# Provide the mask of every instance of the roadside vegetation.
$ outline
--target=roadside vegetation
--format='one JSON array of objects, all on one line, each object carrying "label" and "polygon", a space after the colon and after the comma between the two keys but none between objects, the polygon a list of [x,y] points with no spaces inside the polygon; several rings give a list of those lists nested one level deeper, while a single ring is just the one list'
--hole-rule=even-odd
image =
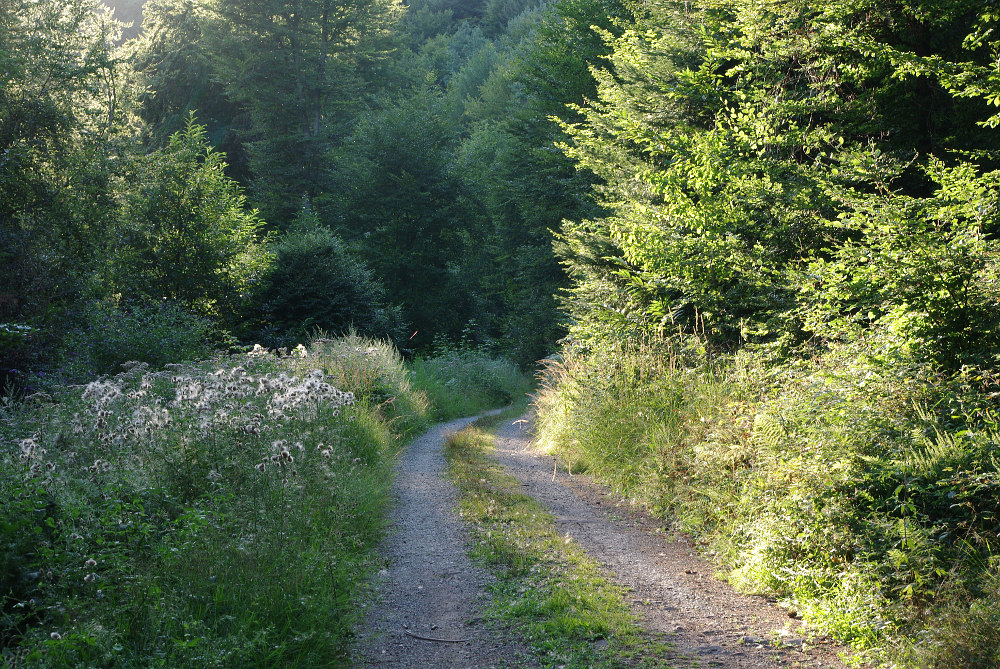
[{"label": "roadside vegetation", "polygon": [[538,442],[575,471],[586,471],[613,486],[617,492],[691,534],[723,566],[728,579],[741,590],[778,595],[782,604],[811,623],[864,651],[857,660],[935,667],[995,667],[999,654],[997,558],[1000,435],[981,378],[945,376],[912,361],[892,363],[859,357],[856,350],[837,349],[807,364],[775,366],[760,352],[709,359],[693,337],[685,347],[677,340],[652,341],[585,355],[571,355],[549,365],[539,397]]},{"label": "roadside vegetation", "polygon": [[539,401],[540,442],[696,535],[725,566],[730,580],[742,588],[777,595],[798,614],[863,650],[861,658],[900,667],[1000,667],[1000,635],[997,631],[1000,452],[1000,150],[996,12],[976,2],[914,3],[700,1],[644,4],[621,34],[605,33],[610,57],[594,71],[598,96],[573,107],[583,118],[565,124],[564,152],[601,180],[592,190],[601,214],[565,222],[558,232],[557,252],[573,280],[563,304],[571,319],[559,360],[550,365]]},{"label": "roadside vegetation", "polygon": [[486,615],[504,632],[525,640],[532,653],[532,660],[544,667],[664,667],[663,646],[645,636],[630,612],[622,590],[603,577],[600,566],[575,544],[556,530],[552,516],[532,498],[520,492],[521,486],[490,456],[495,438],[490,432],[496,425],[524,413],[522,404],[498,416],[483,419],[449,438],[446,447],[450,476],[460,490],[460,514],[473,533],[472,557],[491,570],[497,580],[489,586],[493,598]]},{"label": "roadside vegetation", "polygon": [[[144,363],[126,364],[124,370],[81,386],[55,387],[17,402],[7,400],[0,416],[0,537],[3,547],[0,574],[0,642],[4,667],[318,667],[342,663],[368,577],[377,560],[372,551],[382,535],[394,457],[405,441],[432,420],[495,406],[521,392],[526,382],[506,365],[468,353],[421,361],[422,376],[435,380],[433,401],[390,344],[353,336],[317,340],[289,351],[254,350],[156,369]],[[438,386],[467,388],[470,370],[482,381],[497,369],[507,375],[480,404],[458,389],[453,396]]]}]

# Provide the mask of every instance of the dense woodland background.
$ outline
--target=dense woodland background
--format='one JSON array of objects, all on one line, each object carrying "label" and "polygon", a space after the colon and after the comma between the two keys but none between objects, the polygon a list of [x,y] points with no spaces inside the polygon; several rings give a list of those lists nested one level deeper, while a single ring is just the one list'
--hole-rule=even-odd
[{"label": "dense woodland background", "polygon": [[290,347],[317,330],[385,337],[411,355],[461,348],[509,358],[526,370],[551,353],[539,401],[540,439],[709,543],[735,583],[778,594],[814,621],[877,658],[934,666],[999,666],[1000,593],[996,568],[1000,330],[1000,71],[999,12],[989,3],[967,0],[806,2],[582,0],[267,0],[153,0],[118,4],[113,16],[92,0],[0,0],[0,367],[10,392],[85,381],[135,359],[158,365],[252,343]]},{"label": "dense woodland background", "polygon": [[[113,17],[137,21],[141,3],[120,3],[112,17],[92,2],[4,4],[3,181],[3,322],[9,323],[2,355],[9,380],[31,386],[24,373],[62,374],[68,379],[113,370],[113,351],[139,346],[168,360],[201,329],[211,346],[228,341],[290,343],[318,327],[333,334],[349,329],[394,340],[409,350],[427,350],[437,341],[464,341],[529,365],[550,352],[563,333],[553,297],[566,279],[551,251],[551,229],[597,210],[585,195],[590,179],[553,147],[560,132],[547,116],[577,117],[564,106],[595,93],[586,65],[607,49],[590,24],[608,26],[626,10],[593,2],[541,7],[537,2],[423,3],[405,8],[395,2],[361,0],[345,3],[147,2],[142,8],[142,30],[120,28]],[[185,343],[105,345],[105,326],[125,339],[135,332],[189,333]]]}]

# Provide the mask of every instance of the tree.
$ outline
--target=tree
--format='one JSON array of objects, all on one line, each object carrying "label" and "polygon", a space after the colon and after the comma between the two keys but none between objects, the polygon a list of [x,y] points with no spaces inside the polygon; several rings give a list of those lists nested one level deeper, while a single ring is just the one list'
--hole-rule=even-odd
[{"label": "tree", "polygon": [[239,314],[258,295],[262,279],[271,261],[266,239],[261,236],[264,224],[257,212],[246,209],[246,199],[238,185],[225,174],[224,154],[212,150],[208,145],[205,127],[196,123],[192,114],[183,130],[174,134],[165,148],[135,159],[118,234],[114,241],[117,248],[111,268],[111,283],[120,294],[131,297],[141,296],[178,302],[198,313],[216,318],[229,327],[237,327]]},{"label": "tree", "polygon": [[110,143],[118,124],[118,67],[110,48],[119,28],[94,0],[53,1],[0,0],[0,249],[0,257],[6,270],[0,273],[0,293],[20,304],[18,318],[39,314],[49,302],[85,289],[101,259],[97,252],[111,202],[108,191],[108,155],[114,150]]},{"label": "tree", "polygon": [[318,217],[307,202],[293,225],[273,246],[274,261],[267,274],[266,289],[262,296],[262,308],[267,325],[295,338],[307,337],[313,328],[319,328],[331,334],[344,334],[350,331],[376,338],[395,339],[402,335],[399,308],[387,305],[385,290],[363,263],[347,250],[341,239],[320,224]]},{"label": "tree", "polygon": [[212,56],[217,78],[224,83],[227,98],[246,112],[249,123],[243,130],[250,163],[254,199],[272,222],[291,221],[302,196],[314,198],[322,189],[324,155],[362,103],[361,88],[366,61],[379,57],[381,42],[398,14],[397,0],[270,0],[254,3],[237,0],[216,0],[212,34]]},{"label": "tree", "polygon": [[[713,1],[651,7],[631,30],[615,40],[610,69],[599,73],[598,101],[577,106],[585,121],[565,126],[574,140],[565,147],[568,154],[602,178],[601,200],[611,214],[587,223],[566,225],[566,262],[572,266],[588,234],[595,234],[595,245],[612,243],[604,268],[583,258],[603,279],[576,286],[577,322],[610,323],[643,329],[706,328],[714,344],[733,347],[748,336],[763,340],[781,336],[793,342],[811,336],[800,319],[801,267],[812,259],[828,259],[875,229],[845,224],[854,211],[869,211],[892,190],[920,200],[936,192],[925,151],[955,155],[996,145],[995,138],[969,129],[979,103],[965,104],[925,79],[909,77],[888,54],[912,48],[940,54],[954,53],[974,16],[971,3],[954,2],[943,13],[912,4],[891,7],[831,1],[817,6],[792,3],[763,6],[749,1]],[[583,294],[585,287],[616,285],[624,288],[625,300],[605,306]]]},{"label": "tree", "polygon": [[133,71],[139,82],[137,108],[143,123],[143,132],[146,146],[153,149],[163,148],[174,133],[184,128],[192,112],[205,124],[214,148],[227,154],[229,175],[245,181],[247,177],[246,157],[236,126],[242,113],[241,106],[228,98],[223,84],[216,74],[217,69],[207,36],[213,15],[208,0],[149,0],[143,7],[143,33],[125,46]]},{"label": "tree", "polygon": [[481,244],[474,213],[467,210],[460,195],[460,184],[448,169],[454,140],[446,115],[447,110],[441,95],[430,87],[422,87],[397,106],[363,118],[343,148],[331,153],[330,176],[332,187],[329,195],[316,203],[322,219],[330,224],[364,260],[388,290],[389,300],[402,305],[405,319],[419,334],[410,342],[419,345],[431,342],[436,333],[456,338],[475,311],[475,285],[461,272],[463,252],[470,244]]}]

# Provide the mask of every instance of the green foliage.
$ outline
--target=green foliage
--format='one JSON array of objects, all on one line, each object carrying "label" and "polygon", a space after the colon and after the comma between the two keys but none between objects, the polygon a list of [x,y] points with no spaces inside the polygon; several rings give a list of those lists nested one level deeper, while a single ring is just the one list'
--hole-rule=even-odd
[{"label": "green foliage", "polygon": [[76,383],[88,381],[98,376],[118,373],[127,362],[143,362],[157,369],[167,364],[204,358],[211,352],[212,328],[210,321],[193,314],[173,302],[163,300],[156,302],[137,301],[117,303],[107,301],[86,302],[76,310],[59,312],[58,317],[62,324],[61,335],[54,345],[58,351],[48,371],[49,382]]},{"label": "green foliage", "polygon": [[476,304],[474,289],[459,271],[464,246],[474,232],[468,225],[459,226],[454,223],[474,216],[459,198],[458,183],[448,168],[448,156],[453,138],[448,128],[441,96],[429,87],[422,87],[397,106],[364,118],[357,126],[350,150],[340,151],[333,158],[333,170],[340,185],[327,200],[316,202],[322,218],[334,222],[335,228],[384,285],[391,300],[402,304],[404,318],[417,334],[408,345],[417,346],[429,343],[436,333],[457,337]]},{"label": "green foliage", "polygon": [[326,0],[273,2],[249,5],[241,0],[217,0],[212,6],[214,12],[209,39],[213,70],[225,86],[226,98],[240,108],[250,125],[243,130],[244,146],[248,156],[255,201],[270,221],[289,222],[301,197],[315,198],[325,185],[325,154],[363,101],[359,88],[363,85],[365,69],[371,61],[380,59],[387,31],[398,17],[400,6],[396,0],[350,0],[336,3]]},{"label": "green foliage", "polygon": [[33,2],[8,0],[0,2],[0,175],[0,259],[5,269],[0,275],[0,294],[7,298],[4,308],[17,307],[4,317],[27,320],[46,310],[48,303],[74,297],[90,288],[94,271],[102,263],[101,240],[107,233],[113,207],[107,186],[109,141],[120,120],[116,82],[121,70],[110,49],[119,27],[95,1],[85,0]]},{"label": "green foliage", "polygon": [[247,169],[245,152],[235,127],[241,110],[238,105],[226,98],[223,85],[217,76],[207,38],[210,31],[212,13],[209,4],[195,0],[147,0],[142,7],[142,35],[124,47],[135,78],[140,82],[136,96],[136,111],[142,120],[144,138],[150,147],[159,148],[166,146],[174,133],[184,129],[192,113],[196,113],[207,128],[214,149],[227,152],[230,163],[227,172],[245,180]]},{"label": "green foliage", "polygon": [[979,611],[990,611],[990,568],[999,527],[996,413],[990,398],[997,381],[991,377],[942,377],[917,357],[887,356],[884,351],[897,351],[899,335],[887,330],[878,341],[837,347],[808,363],[775,367],[761,352],[710,362],[693,346],[682,347],[678,341],[620,346],[551,364],[539,397],[538,440],[577,470],[584,469],[612,484],[623,496],[644,504],[700,538],[726,568],[729,580],[743,589],[776,595],[814,624],[877,655],[893,647],[907,646],[922,635],[916,613],[940,601],[941,593],[959,593]]},{"label": "green foliage", "polygon": [[261,297],[266,323],[296,341],[316,327],[334,334],[343,334],[350,330],[366,336],[396,339],[401,333],[399,309],[388,305],[384,288],[374,280],[369,270],[345,248],[343,242],[329,229],[321,226],[311,208],[305,207],[294,225],[270,248],[275,257]]},{"label": "green foliage", "polygon": [[162,372],[136,362],[117,375],[31,397],[19,406],[9,401],[0,406],[0,545],[0,639],[5,666],[72,667],[90,664],[109,667],[330,666],[343,664],[369,576],[381,564],[376,552],[385,524],[394,456],[405,440],[426,426],[431,412],[445,413],[455,406],[481,411],[453,393],[442,407],[432,407],[392,345],[353,336],[316,341],[286,354],[257,347],[249,353],[169,366]]},{"label": "green foliage", "polygon": [[445,348],[432,357],[416,359],[413,364],[413,381],[425,391],[440,413],[438,417],[443,419],[454,416],[471,415],[479,406],[500,406],[518,401],[526,395],[530,388],[528,380],[514,364],[506,360],[492,358],[482,352],[452,348]]},{"label": "green foliage", "polygon": [[271,256],[261,236],[263,224],[255,211],[247,211],[245,198],[237,184],[225,175],[224,155],[209,149],[204,126],[197,125],[192,115],[183,131],[173,134],[167,147],[137,159],[136,170],[125,206],[111,273],[111,283],[120,294],[176,301],[196,312],[217,318],[230,327],[236,325],[239,314],[259,291],[262,277],[271,262]]},{"label": "green foliage", "polygon": [[829,259],[817,258],[811,262],[803,279],[809,312],[804,320],[807,328],[828,339],[860,337],[867,328],[891,328],[899,331],[910,350],[953,370],[965,365],[994,365],[1000,352],[1000,315],[997,311],[1000,250],[996,237],[997,171],[979,175],[971,163],[950,167],[935,159],[926,167],[936,189],[930,197],[914,198],[890,192],[876,198],[855,192],[844,192],[841,199],[847,206],[841,217],[844,228],[858,232],[857,241],[846,241]]},{"label": "green foliage", "polygon": [[[974,102],[928,103],[927,81],[906,76],[885,52],[908,48],[949,54],[959,47],[969,7],[961,2],[939,16],[906,8],[906,19],[895,25],[879,12],[859,15],[851,5],[758,7],[739,2],[707,2],[686,9],[675,5],[656,6],[639,15],[636,27],[609,41],[614,50],[609,71],[598,71],[598,101],[576,107],[584,121],[565,126],[572,138],[565,151],[605,180],[599,190],[610,215],[586,224],[565,225],[563,259],[581,279],[569,304],[578,320],[578,338],[587,339],[589,327],[705,330],[715,345],[734,346],[749,337],[800,339],[796,296],[808,279],[798,271],[804,263],[825,261],[856,242],[866,249],[881,242],[862,239],[877,226],[862,229],[859,212],[876,211],[889,200],[912,201],[914,209],[897,209],[897,215],[911,220],[921,207],[934,210],[940,201],[944,215],[926,234],[937,235],[958,200],[929,199],[935,178],[952,182],[941,191],[986,196],[993,178],[983,167],[960,161],[954,168],[926,155],[927,150],[958,157],[973,149],[985,157],[995,146],[995,138],[957,125],[979,110]],[[910,311],[939,308],[928,304],[938,287],[900,276]],[[856,43],[886,45],[879,53],[856,51]],[[838,265],[852,277],[857,256]],[[975,328],[993,328],[988,316],[969,313],[972,318],[986,318]],[[616,286],[625,294],[614,301],[605,298]],[[953,212],[970,222],[976,216]],[[602,265],[589,258],[613,260]]]},{"label": "green foliage", "polygon": [[970,597],[968,592],[945,591],[938,599],[944,603],[935,607],[927,619],[927,630],[902,654],[907,666],[942,669],[985,669],[996,666],[1000,659],[1000,639],[997,631],[1000,627],[1000,603],[997,599],[996,583],[995,577],[987,581],[987,592],[981,597]]}]

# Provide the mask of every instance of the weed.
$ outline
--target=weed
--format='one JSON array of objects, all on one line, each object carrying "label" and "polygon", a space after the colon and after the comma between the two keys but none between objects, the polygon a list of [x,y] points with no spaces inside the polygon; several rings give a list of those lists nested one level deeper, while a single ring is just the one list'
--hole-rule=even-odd
[{"label": "weed", "polygon": [[475,414],[480,406],[501,406],[521,400],[530,389],[528,380],[513,363],[502,359],[494,359],[481,352],[445,348],[435,357],[417,359],[413,365],[413,380],[426,393],[436,408],[436,417],[443,420],[458,416]]},{"label": "weed", "polygon": [[374,551],[384,529],[394,455],[408,437],[427,424],[434,409],[391,345],[351,336],[272,353],[258,346],[248,353],[152,370],[146,363],[128,363],[122,374],[4,404],[0,418],[0,539],[4,546],[0,576],[0,643],[4,665],[36,667],[296,667],[332,666],[343,662],[368,575],[379,563]]},{"label": "weed", "polygon": [[[864,659],[889,661],[899,648],[914,647],[944,667],[943,654],[959,652],[962,643],[990,647],[981,634],[997,608],[989,584],[1000,525],[996,420],[990,409],[992,387],[984,377],[942,376],[931,366],[853,346],[833,348],[808,363],[774,363],[763,349],[715,359],[673,356],[668,342],[650,342],[566,357],[548,368],[538,400],[539,444],[563,458],[581,463],[627,498],[644,505],[695,536],[722,563],[732,583],[744,590],[771,594],[802,613],[809,622],[864,651]],[[970,630],[950,642],[920,630],[960,628],[958,620]],[[955,606],[946,605],[957,591],[965,593]]]}]

